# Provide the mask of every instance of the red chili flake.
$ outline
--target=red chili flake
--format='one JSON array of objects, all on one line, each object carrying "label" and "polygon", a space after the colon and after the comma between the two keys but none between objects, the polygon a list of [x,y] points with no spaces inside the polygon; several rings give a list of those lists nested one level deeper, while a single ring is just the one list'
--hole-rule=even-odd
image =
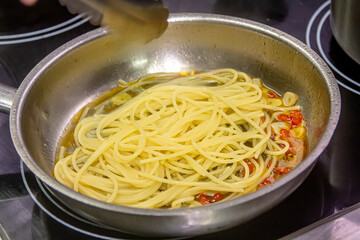
[{"label": "red chili flake", "polygon": [[271,177],[266,178],[263,182],[266,181],[268,185],[269,184],[275,182],[275,178],[271,176]]},{"label": "red chili flake", "polygon": [[295,154],[296,153],[295,150],[289,148],[286,152],[285,154],[288,154],[286,155],[291,154]]},{"label": "red chili flake", "polygon": [[272,160],[270,160],[267,164],[267,168],[270,168],[272,163]]},{"label": "red chili flake", "polygon": [[286,147],[284,146],[286,145],[281,143],[278,145],[282,148]]},{"label": "red chili flake", "polygon": [[283,122],[287,122],[291,123],[292,120],[290,116],[285,114],[281,114],[279,115],[278,116],[278,120]]},{"label": "red chili flake", "polygon": [[219,192],[217,193],[216,193],[210,198],[210,202],[212,203],[217,202],[221,200],[223,199],[221,198],[223,198],[221,193]]},{"label": "red chili flake", "polygon": [[254,165],[249,159],[245,159],[245,163],[248,165],[249,169],[249,174],[251,174],[254,170],[255,166]]},{"label": "red chili flake", "polygon": [[285,129],[281,129],[280,132],[280,139],[285,140],[286,140],[289,135],[289,131]]},{"label": "red chili flake", "polygon": [[301,122],[303,118],[303,117],[302,113],[298,110],[293,110],[295,111],[290,111],[290,114],[288,115],[284,114],[280,114],[278,117],[279,122],[280,121],[287,122],[290,124],[291,124],[291,128],[297,127]]},{"label": "red chili flake", "polygon": [[268,97],[271,98],[278,98],[278,97],[274,92],[270,91],[268,93]]},{"label": "red chili flake", "polygon": [[265,179],[264,179],[262,183],[258,186],[258,189],[260,189],[269,184],[274,182],[275,180],[275,178],[273,177],[269,177]]},{"label": "red chili flake", "polygon": [[287,167],[278,167],[280,168],[276,168],[273,170],[277,173],[282,174],[286,174],[290,172],[291,170],[291,168]]},{"label": "red chili flake", "polygon": [[197,197],[199,202],[203,205],[205,205],[210,204],[210,200],[209,200],[207,195],[205,194],[199,194]]},{"label": "red chili flake", "polygon": [[294,126],[296,126],[300,124],[303,118],[303,116],[301,112],[297,110],[293,110],[295,111],[290,111],[291,124]]},{"label": "red chili flake", "polygon": [[266,119],[266,117],[264,116],[261,117],[261,122],[264,123]]}]

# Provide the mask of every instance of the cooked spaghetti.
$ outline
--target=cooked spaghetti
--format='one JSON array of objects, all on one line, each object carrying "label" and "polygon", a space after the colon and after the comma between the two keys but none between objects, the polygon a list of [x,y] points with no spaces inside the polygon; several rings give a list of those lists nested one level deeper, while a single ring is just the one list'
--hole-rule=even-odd
[{"label": "cooked spaghetti", "polygon": [[59,158],[54,169],[54,177],[67,187],[93,198],[111,203],[141,208],[174,208],[199,206],[221,200],[230,199],[255,191],[293,169],[302,159],[304,154],[305,124],[296,102],[297,96],[292,93],[287,93],[282,97],[263,86],[261,80],[251,78],[244,73],[229,69],[220,69],[212,71],[199,73],[161,73],[148,75],[133,83],[120,82],[126,86],[123,90],[91,109],[85,109],[73,132],[74,142],[60,148]]}]

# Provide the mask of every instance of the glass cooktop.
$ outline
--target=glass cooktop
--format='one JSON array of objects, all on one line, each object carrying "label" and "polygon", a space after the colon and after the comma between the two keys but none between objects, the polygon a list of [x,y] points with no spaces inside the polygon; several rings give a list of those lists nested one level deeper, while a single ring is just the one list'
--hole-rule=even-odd
[{"label": "glass cooktop", "polygon": [[[266,213],[244,224],[222,232],[197,237],[193,239],[270,239],[299,237],[319,222],[323,222],[355,207],[360,201],[360,157],[358,137],[360,133],[359,123],[360,117],[360,66],[345,54],[332,35],[329,21],[330,11],[330,1],[314,0],[201,0],[194,1],[179,0],[163,0],[171,12],[196,12],[213,13],[234,16],[257,21],[277,28],[299,39],[311,47],[324,59],[334,72],[341,90],[342,102],[342,109],[340,121],[332,141],[320,157],[312,172],[300,187],[281,203]],[[21,161],[12,143],[10,135],[8,115],[0,113],[0,239],[132,239],[137,238],[99,225],[82,218],[60,203],[48,193],[46,188],[26,167]],[[95,28],[79,15],[72,15],[55,0],[39,0],[33,7],[26,7],[16,0],[0,0],[0,82],[17,88],[29,71],[44,57],[59,46],[76,37]]]}]

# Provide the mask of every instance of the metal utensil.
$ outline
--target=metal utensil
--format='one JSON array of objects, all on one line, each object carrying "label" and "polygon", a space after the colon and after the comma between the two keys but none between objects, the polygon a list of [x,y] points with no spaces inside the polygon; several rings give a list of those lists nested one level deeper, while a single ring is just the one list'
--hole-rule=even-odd
[{"label": "metal utensil", "polygon": [[[62,201],[84,217],[128,233],[151,237],[176,237],[198,235],[222,230],[245,222],[257,216],[280,202],[300,185],[312,169],[318,157],[328,144],[338,122],[340,111],[340,96],[337,84],[331,71],[318,55],[301,42],[286,34],[271,27],[246,20],[232,17],[207,14],[175,14],[170,17],[168,29],[158,38],[145,44],[134,43],[132,36],[111,34],[105,29],[98,29],[72,40],[56,50],[39,63],[26,77],[15,94],[15,89],[1,87],[0,104],[7,111],[11,104],[10,127],[13,142],[20,156],[33,173]],[[234,68],[263,79],[266,85],[282,94],[286,91],[296,92],[307,123],[308,137],[308,155],[304,161],[292,171],[270,185],[250,194],[231,200],[200,207],[181,209],[140,209],[106,203],[85,196],[66,187],[55,180],[52,174],[58,142],[71,119],[80,109],[117,85],[117,79],[134,80],[147,73],[173,71],[208,70],[225,67]]]},{"label": "metal utensil", "polygon": [[81,13],[85,17],[90,17],[90,22],[95,25],[108,26],[111,30],[125,35],[128,31],[137,32],[136,37],[148,41],[158,37],[164,32],[167,26],[168,10],[165,8],[160,0],[58,0],[62,5],[66,5],[68,9],[71,13]]}]

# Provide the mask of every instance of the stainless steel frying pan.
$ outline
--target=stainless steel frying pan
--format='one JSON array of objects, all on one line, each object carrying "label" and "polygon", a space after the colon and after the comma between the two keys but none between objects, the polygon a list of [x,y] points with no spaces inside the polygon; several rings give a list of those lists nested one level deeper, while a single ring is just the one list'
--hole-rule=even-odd
[{"label": "stainless steel frying pan", "polygon": [[[301,42],[284,33],[270,27],[242,19],[217,15],[199,14],[178,14],[170,16],[168,29],[157,39],[147,43],[138,42],[130,34],[123,36],[111,35],[104,29],[98,29],[81,36],[60,47],[39,63],[28,75],[17,90],[5,86],[1,86],[1,99],[2,111],[10,111],[10,126],[13,142],[21,158],[37,177],[46,184],[59,199],[83,216],[98,222],[125,232],[146,236],[159,237],[177,237],[204,234],[232,227],[257,216],[280,202],[300,185],[310,172],[318,157],[328,144],[338,121],[340,112],[340,98],[338,86],[330,70],[315,53]],[[280,93],[291,91],[298,94],[307,121],[309,153],[306,159],[294,170],[269,186],[243,197],[202,207],[172,210],[158,209],[138,209],[101,202],[82,195],[58,183],[52,176],[55,155],[59,140],[72,117],[85,105],[115,86],[118,79],[133,80],[147,73],[164,71],[208,70],[226,67],[234,68],[263,79],[266,84]]]}]

